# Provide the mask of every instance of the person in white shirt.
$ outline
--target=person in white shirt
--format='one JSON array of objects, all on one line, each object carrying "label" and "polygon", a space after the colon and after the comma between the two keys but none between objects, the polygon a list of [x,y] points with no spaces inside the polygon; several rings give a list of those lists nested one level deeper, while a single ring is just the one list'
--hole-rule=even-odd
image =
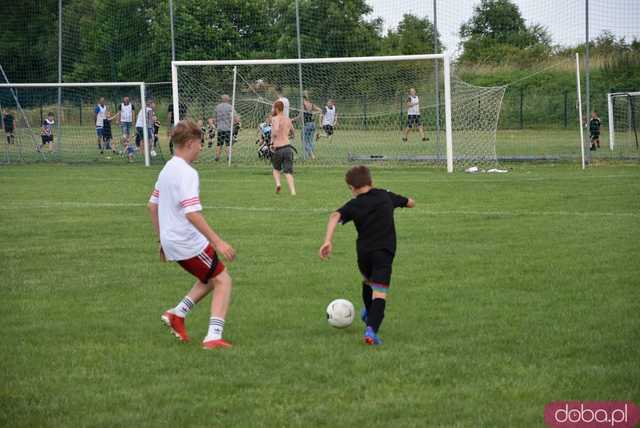
[{"label": "person in white shirt", "polygon": [[122,103],[120,104],[119,109],[120,116],[119,121],[123,136],[122,143],[127,148],[130,140],[133,118],[135,109],[128,96],[125,96]]},{"label": "person in white shirt", "polygon": [[172,134],[175,154],[165,165],[159,175],[148,204],[154,229],[160,241],[160,257],[162,261],[176,261],[187,271],[196,277],[197,281],[188,294],[175,307],[164,312],[161,318],[173,334],[182,341],[189,341],[184,322],[186,316],[200,300],[213,291],[208,333],[202,343],[203,349],[224,348],[231,347],[231,343],[222,339],[225,317],[229,306],[232,284],[231,278],[223,262],[218,259],[217,252],[223,255],[226,260],[233,261],[235,257],[235,250],[218,235],[208,224],[202,213],[202,207],[199,196],[199,177],[197,171],[190,164],[197,159],[202,147],[202,133],[199,127],[191,121],[179,121]]},{"label": "person in white shirt", "polygon": [[277,96],[277,100],[275,101],[280,101],[282,102],[284,107],[283,112],[283,116],[289,118],[290,116],[290,104],[289,99],[284,96],[283,93],[282,88],[280,85],[276,85],[278,86],[275,86],[275,91]]},{"label": "person in white shirt", "polygon": [[[331,141],[334,129],[337,125],[338,116],[337,114],[335,102],[333,99],[329,99],[326,104],[322,111],[322,117],[321,122],[325,137],[326,137]],[[316,140],[320,140],[321,135],[319,131],[316,136]]]},{"label": "person in white shirt", "polygon": [[150,148],[152,147],[154,136],[154,125],[156,118],[154,108],[155,110],[155,103],[152,101],[148,101],[146,106],[144,110],[142,108],[138,113],[136,123],[136,137],[135,142],[138,149],[140,150],[141,154],[144,154],[144,149],[142,144],[144,140],[144,122],[143,111],[146,112],[147,137],[148,139]]},{"label": "person in white shirt", "polygon": [[412,129],[416,129],[419,131],[422,141],[428,141],[425,135],[421,120],[419,98],[416,94],[415,88],[410,88],[409,93],[406,104],[408,111],[408,118],[407,125],[404,131],[402,141],[407,143],[409,131]]},{"label": "person in white shirt", "polygon": [[104,97],[100,97],[99,101],[94,110],[96,131],[97,139],[97,146],[101,153],[103,153],[103,144],[102,146],[103,138],[103,130],[104,120],[107,116],[107,108]]}]

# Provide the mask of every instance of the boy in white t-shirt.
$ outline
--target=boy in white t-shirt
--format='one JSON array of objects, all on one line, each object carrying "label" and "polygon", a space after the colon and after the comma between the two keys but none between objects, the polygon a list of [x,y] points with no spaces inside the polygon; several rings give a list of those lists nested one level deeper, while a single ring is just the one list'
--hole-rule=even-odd
[{"label": "boy in white t-shirt", "polygon": [[290,117],[290,102],[288,98],[283,95],[283,91],[281,86],[276,84],[275,89],[276,94],[277,98],[276,101],[282,101],[284,107],[283,112],[284,117]]},{"label": "boy in white t-shirt", "polygon": [[190,164],[197,159],[202,147],[201,142],[202,135],[199,127],[191,121],[181,121],[176,126],[172,135],[176,155],[168,161],[160,173],[148,204],[154,229],[160,240],[160,254],[161,260],[175,261],[197,278],[195,285],[176,307],[166,311],[161,318],[173,334],[182,341],[189,341],[184,322],[187,315],[200,300],[213,291],[208,333],[202,343],[203,349],[224,348],[231,347],[231,343],[222,338],[225,319],[231,296],[232,280],[222,261],[218,260],[216,251],[222,254],[226,260],[233,261],[235,257],[235,250],[213,231],[202,214],[202,207],[199,197],[199,177],[197,172]]},{"label": "boy in white t-shirt", "polygon": [[427,141],[429,140],[425,135],[423,126],[421,122],[421,114],[419,97],[417,96],[415,88],[410,88],[408,97],[406,101],[407,111],[408,109],[407,124],[403,134],[402,141],[407,143],[409,131],[416,128],[419,131],[422,141]]}]

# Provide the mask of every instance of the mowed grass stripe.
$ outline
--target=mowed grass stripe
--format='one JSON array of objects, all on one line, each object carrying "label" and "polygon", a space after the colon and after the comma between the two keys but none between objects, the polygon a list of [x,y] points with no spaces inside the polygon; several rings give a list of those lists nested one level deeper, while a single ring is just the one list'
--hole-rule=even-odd
[{"label": "mowed grass stripe", "polygon": [[638,346],[640,286],[640,223],[640,168],[636,166],[600,166],[583,172],[571,165],[521,165],[505,176],[448,176],[442,170],[411,168],[374,168],[374,178],[381,186],[416,197],[418,209],[397,211],[398,248],[386,316],[381,332],[385,344],[376,350],[361,345],[361,322],[341,331],[328,327],[323,314],[328,301],[346,297],[360,307],[360,278],[356,267],[353,225],[338,228],[332,260],[322,263],[317,256],[328,214],[351,197],[343,179],[345,168],[299,170],[299,196],[274,195],[268,169],[199,167],[206,219],[238,250],[238,260],[228,265],[234,280],[234,296],[225,331],[237,346],[229,352],[207,353],[198,346],[207,329],[209,299],[200,303],[186,321],[194,342],[180,346],[160,324],[160,314],[182,297],[194,280],[175,264],[158,262],[157,247],[145,206],[159,168],[96,165],[37,165],[0,167],[0,298],[6,308],[0,314],[4,334],[0,354],[0,426],[225,426],[466,426],[517,427],[542,426],[544,404],[561,399],[640,401],[640,350]]}]

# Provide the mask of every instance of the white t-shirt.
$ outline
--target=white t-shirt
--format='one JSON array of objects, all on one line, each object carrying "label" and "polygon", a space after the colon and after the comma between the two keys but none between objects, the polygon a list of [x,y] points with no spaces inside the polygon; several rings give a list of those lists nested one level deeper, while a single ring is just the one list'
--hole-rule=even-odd
[{"label": "white t-shirt", "polygon": [[410,102],[411,102],[412,106],[408,108],[408,115],[420,115],[419,98],[418,96],[411,96],[410,94],[409,98]]},{"label": "white t-shirt", "polygon": [[127,104],[121,103],[120,110],[121,114],[120,117],[120,121],[123,122],[128,122],[128,123],[132,122],[133,112],[133,106],[131,103]]},{"label": "white t-shirt", "polygon": [[[145,109],[147,113],[147,128],[152,128],[153,126],[153,122],[151,121],[152,117],[152,113],[153,109],[150,107],[146,107]],[[142,128],[143,126],[143,118],[142,114],[143,110],[141,109],[138,113],[136,123],[136,127]]]},{"label": "white t-shirt", "polygon": [[96,115],[96,127],[98,128],[102,128],[103,126],[104,120],[106,117],[106,105],[102,106],[98,104],[96,107],[95,111]]},{"label": "white t-shirt", "polygon": [[203,210],[199,197],[199,177],[197,171],[181,158],[175,155],[165,165],[159,175],[149,202],[158,205],[160,240],[167,260],[185,260],[197,256],[209,245],[208,241],[187,219],[186,214]]},{"label": "white t-shirt", "polygon": [[284,106],[283,111],[283,113],[285,117],[289,117],[290,105],[288,98],[282,96],[278,98],[278,101],[282,101]]},{"label": "white t-shirt", "polygon": [[327,106],[324,107],[324,108],[322,124],[323,126],[327,125],[329,126],[333,126],[335,125],[336,113],[336,108],[334,105],[331,109]]}]

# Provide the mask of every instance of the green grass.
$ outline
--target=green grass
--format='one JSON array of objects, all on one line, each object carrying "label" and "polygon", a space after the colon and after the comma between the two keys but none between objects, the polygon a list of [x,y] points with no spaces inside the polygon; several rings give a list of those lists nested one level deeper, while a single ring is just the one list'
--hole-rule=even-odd
[{"label": "green grass", "polygon": [[[324,137],[315,144],[317,159],[314,163],[324,166],[342,164],[352,155],[384,155],[392,158],[417,156],[444,157],[446,152],[444,131],[437,140],[434,131],[427,128],[428,142],[422,142],[416,133],[411,133],[408,143],[402,143],[400,130],[352,130],[338,129],[331,142]],[[95,161],[121,164],[127,161],[126,157],[109,153],[101,155],[96,146],[95,128],[89,126],[79,127],[70,126],[63,128],[63,144],[59,153],[38,154],[35,150],[35,142],[41,141],[37,131],[33,139],[24,129],[18,131],[19,139],[17,145],[5,145],[3,139],[0,147],[0,162],[30,161],[57,160],[68,162],[78,162]],[[576,127],[566,129],[541,129],[501,130],[497,132],[495,149],[498,158],[527,157],[559,157],[578,160],[580,156],[579,135]],[[640,153],[629,135],[618,134],[615,152],[608,149],[608,131],[603,129],[601,143],[602,149],[590,155],[597,159],[614,159],[622,157],[640,158]],[[233,161],[242,164],[260,164],[257,158],[257,131],[251,128],[241,130],[239,139],[233,150]],[[480,139],[474,142],[468,134],[454,132],[454,156],[461,156],[465,154],[490,155],[492,146],[482,141],[491,137],[473,133]],[[165,127],[160,130],[160,155],[156,161],[161,164],[169,153]],[[214,149],[205,149],[202,161],[213,161]],[[299,129],[295,143],[301,157],[303,153]],[[114,125],[113,130],[115,140],[121,140],[121,130]],[[138,162],[142,160],[141,156],[137,156]]]},{"label": "green grass", "polygon": [[360,280],[355,264],[353,225],[338,228],[333,259],[322,263],[317,256],[329,211],[349,199],[341,168],[301,168],[297,175],[299,197],[274,196],[269,168],[229,168],[199,163],[204,213],[214,227],[237,249],[239,259],[228,267],[234,280],[234,295],[225,333],[237,346],[220,352],[204,352],[198,345],[206,330],[209,301],[201,303],[187,321],[194,343],[178,344],[159,323],[162,311],[176,304],[193,282],[176,264],[160,264],[145,204],[160,167],[38,164],[0,167],[0,293],[3,342],[0,351],[0,426],[203,426],[435,426],[542,427],[544,404],[563,399],[640,401],[640,316],[640,168],[636,165],[609,165],[581,171],[572,165],[519,166],[506,175],[446,175],[441,169],[407,168],[374,169],[377,185],[415,197],[417,209],[397,211],[398,251],[382,335],[386,344],[374,349],[362,345],[360,321],[346,330],[330,329],[323,316],[328,301],[343,296],[360,306]]}]

